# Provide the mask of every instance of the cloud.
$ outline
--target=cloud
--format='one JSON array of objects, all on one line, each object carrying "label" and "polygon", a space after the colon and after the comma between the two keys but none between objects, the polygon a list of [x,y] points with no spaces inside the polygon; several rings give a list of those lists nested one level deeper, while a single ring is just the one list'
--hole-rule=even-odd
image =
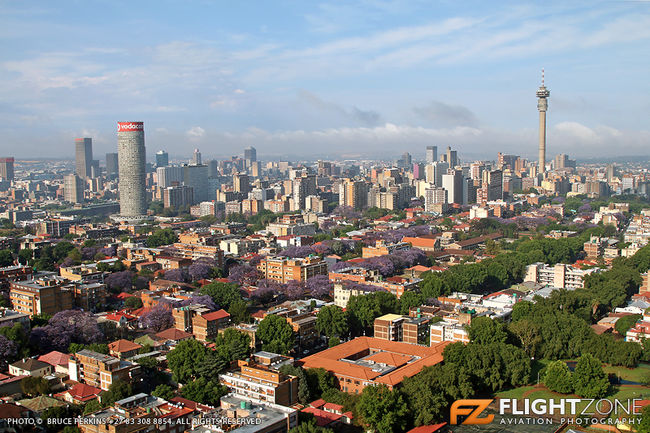
[{"label": "cloud", "polygon": [[469,109],[461,105],[454,105],[434,100],[429,105],[422,107],[416,107],[412,110],[419,116],[430,124],[437,127],[472,126],[477,126],[479,122],[475,114]]},{"label": "cloud", "polygon": [[347,109],[338,104],[324,100],[315,94],[303,89],[298,92],[299,100],[307,105],[311,108],[323,113],[327,113],[343,120],[352,121],[355,123],[367,126],[373,126],[381,123],[381,116],[378,112],[371,110],[363,110],[355,106]]},{"label": "cloud", "polygon": [[199,126],[195,126],[186,131],[186,135],[191,139],[200,139],[204,137],[206,132],[205,131],[202,127]]}]

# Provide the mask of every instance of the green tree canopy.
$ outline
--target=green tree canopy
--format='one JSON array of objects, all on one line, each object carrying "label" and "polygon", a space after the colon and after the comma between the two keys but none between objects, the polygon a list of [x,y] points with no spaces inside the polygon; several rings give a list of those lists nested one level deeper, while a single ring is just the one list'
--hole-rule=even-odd
[{"label": "green tree canopy", "polygon": [[405,431],[407,424],[409,409],[407,403],[399,390],[390,391],[386,385],[382,384],[378,386],[368,386],[364,388],[357,406],[358,413],[369,430],[378,433],[391,433],[401,431]]},{"label": "green tree canopy", "polygon": [[180,383],[188,383],[191,379],[197,375],[197,368],[207,355],[208,349],[199,342],[193,339],[180,341],[175,348],[167,354],[168,367],[172,370],[174,380]]},{"label": "green tree canopy", "polygon": [[264,350],[285,355],[291,351],[295,343],[295,335],[292,328],[283,317],[275,315],[267,315],[260,323],[256,335],[262,342],[263,351]]},{"label": "green tree canopy", "polygon": [[325,335],[329,338],[336,337],[341,337],[347,335],[348,331],[348,321],[346,312],[341,308],[335,305],[330,305],[322,307],[317,316],[316,327],[319,332]]},{"label": "green tree canopy", "polygon": [[579,358],[573,374],[573,383],[575,393],[584,398],[601,398],[606,396],[609,390],[609,383],[607,375],[604,371],[600,360],[590,354],[584,354]]},{"label": "green tree canopy", "polygon": [[564,394],[572,393],[573,389],[573,381],[571,373],[567,365],[564,361],[559,360],[551,363],[546,367],[543,382],[550,390]]}]

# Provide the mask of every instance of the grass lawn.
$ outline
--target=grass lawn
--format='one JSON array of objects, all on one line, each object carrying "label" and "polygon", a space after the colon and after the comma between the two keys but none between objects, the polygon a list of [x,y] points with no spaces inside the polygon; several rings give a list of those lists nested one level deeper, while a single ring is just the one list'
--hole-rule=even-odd
[{"label": "grass lawn", "polygon": [[618,366],[604,366],[603,368],[605,372],[609,374],[614,373],[622,379],[630,381],[642,383],[650,377],[650,365],[645,364],[641,364],[637,367],[632,369]]}]

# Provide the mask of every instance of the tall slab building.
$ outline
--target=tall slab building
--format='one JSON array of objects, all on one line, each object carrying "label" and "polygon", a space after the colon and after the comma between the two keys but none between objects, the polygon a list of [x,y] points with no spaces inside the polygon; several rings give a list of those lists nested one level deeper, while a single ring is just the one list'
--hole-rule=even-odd
[{"label": "tall slab building", "polygon": [[129,218],[145,216],[147,210],[146,187],[146,169],[145,164],[146,154],[143,122],[118,122],[118,152],[119,182],[118,187],[120,198],[120,216]]},{"label": "tall slab building", "polygon": [[91,177],[91,169],[93,160],[92,147],[92,138],[75,138],[75,145],[76,167],[75,172],[80,178],[85,179]]}]

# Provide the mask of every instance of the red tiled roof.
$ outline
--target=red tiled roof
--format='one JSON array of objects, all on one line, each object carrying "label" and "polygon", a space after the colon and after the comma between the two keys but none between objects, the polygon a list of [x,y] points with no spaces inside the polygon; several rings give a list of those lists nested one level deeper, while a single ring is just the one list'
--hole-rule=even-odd
[{"label": "red tiled roof", "polygon": [[124,300],[130,297],[134,297],[136,296],[130,293],[122,292],[117,295],[114,297],[120,300]]},{"label": "red tiled roof", "polygon": [[77,400],[84,401],[91,400],[97,397],[102,391],[102,390],[83,383],[78,383],[71,388],[67,391],[73,398]]},{"label": "red tiled roof", "polygon": [[325,411],[326,410],[336,412],[341,412],[343,411],[343,407],[344,406],[333,403],[328,403],[325,403],[323,407]]},{"label": "red tiled roof", "polygon": [[420,426],[412,429],[407,432],[408,433],[435,433],[441,431],[442,428],[447,425],[446,421],[445,423],[435,424],[436,425]]},{"label": "red tiled roof", "polygon": [[230,317],[229,313],[222,309],[220,309],[220,310],[212,312],[202,314],[201,316],[205,319],[209,321],[216,320],[224,319]]},{"label": "red tiled roof", "polygon": [[61,365],[68,366],[68,361],[71,355],[65,354],[57,351],[53,351],[41,356],[37,360],[42,361],[54,366]]},{"label": "red tiled roof", "polygon": [[135,343],[125,339],[120,339],[109,344],[108,346],[109,350],[120,353],[127,352],[139,349],[143,347],[142,345]]},{"label": "red tiled roof", "polygon": [[310,402],[310,406],[316,408],[320,408],[327,403],[326,402],[326,401],[322,399],[318,399],[311,403]]},{"label": "red tiled roof", "polygon": [[184,339],[192,337],[193,335],[184,331],[173,328],[168,329],[160,332],[154,335],[159,339],[177,341]]},{"label": "red tiled roof", "polygon": [[310,413],[314,415],[316,423],[319,427],[324,427],[333,423],[334,422],[339,420],[343,415],[327,412],[323,410],[311,407],[308,407],[301,410],[305,413]]}]

